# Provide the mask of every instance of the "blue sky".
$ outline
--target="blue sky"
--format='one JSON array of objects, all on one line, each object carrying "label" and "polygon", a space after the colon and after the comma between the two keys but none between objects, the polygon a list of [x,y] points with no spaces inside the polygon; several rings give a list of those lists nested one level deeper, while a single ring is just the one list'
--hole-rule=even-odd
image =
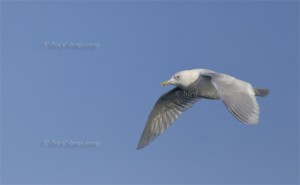
[{"label": "blue sky", "polygon": [[[52,2],[24,1],[1,1],[1,184],[165,184],[169,183],[184,184],[295,184],[299,182],[299,1],[110,1],[56,1]],[[270,88],[272,93],[266,98],[258,98],[261,112],[260,124],[253,126],[246,126],[238,122],[227,110],[221,101],[201,100],[194,107],[183,114],[174,125],[147,147],[141,150],[135,149],[146,122],[149,113],[158,97],[173,87],[161,87],[159,83],[170,78],[172,74],[182,69],[205,68],[228,74],[249,82],[254,86]],[[47,146],[46,141],[57,142],[98,142],[94,147],[85,147]],[[93,48],[83,47],[57,47],[54,43],[88,43],[97,46]]]}]

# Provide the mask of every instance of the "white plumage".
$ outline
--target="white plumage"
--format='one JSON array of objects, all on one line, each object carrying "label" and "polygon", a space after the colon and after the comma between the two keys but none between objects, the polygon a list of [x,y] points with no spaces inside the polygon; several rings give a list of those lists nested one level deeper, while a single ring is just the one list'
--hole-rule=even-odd
[{"label": "white plumage", "polygon": [[259,89],[253,88],[251,84],[228,75],[205,69],[195,69],[191,70],[187,70],[176,73],[169,80],[162,83],[163,86],[170,84],[177,86],[177,87],[162,95],[155,104],[150,114],[137,148],[140,149],[147,145],[166,130],[182,113],[189,108],[201,98],[212,99],[221,99],[230,112],[241,122],[247,124],[256,124],[259,120],[259,107],[255,96],[265,96],[269,93],[269,89]]}]

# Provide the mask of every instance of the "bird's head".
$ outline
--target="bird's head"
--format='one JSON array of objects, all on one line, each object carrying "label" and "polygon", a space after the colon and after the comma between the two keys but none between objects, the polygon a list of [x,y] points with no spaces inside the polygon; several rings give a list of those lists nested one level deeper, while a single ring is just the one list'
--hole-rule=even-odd
[{"label": "bird's head", "polygon": [[174,74],[170,79],[166,81],[161,83],[162,86],[165,86],[170,84],[173,85],[180,87],[185,88],[192,84],[193,83],[198,79],[199,74],[198,70],[184,70],[186,71],[181,71]]}]

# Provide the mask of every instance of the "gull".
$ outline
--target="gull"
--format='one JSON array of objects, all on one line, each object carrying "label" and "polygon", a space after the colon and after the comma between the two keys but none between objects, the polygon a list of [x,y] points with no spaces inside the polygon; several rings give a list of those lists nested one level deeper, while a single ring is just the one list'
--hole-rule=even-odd
[{"label": "gull", "polygon": [[137,149],[141,149],[147,145],[174,123],[182,113],[193,106],[201,98],[214,100],[221,99],[227,108],[232,114],[236,118],[241,122],[248,125],[252,125],[258,123],[259,119],[259,107],[255,96],[259,96],[263,97],[269,95],[269,89],[255,88],[249,83],[225,74],[206,69],[194,69],[190,70],[186,70],[175,73],[170,79],[161,84],[163,87],[169,84],[177,86],[161,96],[160,97],[155,104],[149,116],[145,127],[138,144]]}]

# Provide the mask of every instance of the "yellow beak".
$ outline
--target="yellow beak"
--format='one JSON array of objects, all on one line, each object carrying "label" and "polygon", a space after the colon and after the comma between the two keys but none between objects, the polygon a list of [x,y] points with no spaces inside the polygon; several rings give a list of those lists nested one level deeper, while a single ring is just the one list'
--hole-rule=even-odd
[{"label": "yellow beak", "polygon": [[171,83],[168,81],[166,81],[161,83],[162,86],[165,86]]}]

